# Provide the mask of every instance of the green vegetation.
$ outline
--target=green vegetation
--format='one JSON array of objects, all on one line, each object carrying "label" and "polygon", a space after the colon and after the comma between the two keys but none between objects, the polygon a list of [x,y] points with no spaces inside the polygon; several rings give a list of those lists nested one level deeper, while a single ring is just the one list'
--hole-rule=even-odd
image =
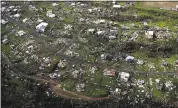
[{"label": "green vegetation", "polygon": [[[94,2],[87,7],[74,6],[70,6],[70,3],[58,2],[59,6],[53,7],[51,2],[34,2],[38,11],[30,11],[24,4],[19,21],[21,23],[24,18],[30,18],[30,27],[18,27],[18,23],[14,26],[13,22],[6,25],[3,25],[1,29],[3,37],[7,37],[10,41],[10,43],[6,45],[2,44],[2,50],[8,57],[12,61],[17,60],[15,61],[21,60],[30,59],[28,63],[21,62],[19,63],[13,64],[16,69],[28,75],[36,75],[39,73],[43,73],[47,74],[41,77],[48,77],[48,74],[55,72],[60,74],[59,83],[64,90],[78,93],[74,95],[70,94],[65,96],[81,97],[78,95],[84,95],[94,97],[99,97],[112,95],[111,90],[117,88],[121,88],[123,92],[126,89],[131,88],[139,90],[144,88],[134,87],[125,87],[127,82],[120,82],[119,77],[117,81],[118,75],[114,76],[104,76],[103,71],[105,67],[113,68],[117,68],[116,73],[124,68],[128,72],[133,71],[130,75],[135,77],[130,77],[128,83],[136,83],[134,79],[144,79],[145,83],[145,91],[153,90],[152,93],[154,98],[161,100],[170,98],[165,92],[156,89],[155,79],[168,80],[174,81],[175,85],[178,82],[176,78],[159,75],[146,76],[143,72],[142,74],[134,75],[134,71],[146,72],[150,72],[150,65],[156,67],[151,72],[174,72],[174,62],[178,59],[176,37],[177,39],[177,34],[173,32],[177,29],[174,27],[178,22],[177,18],[178,14],[175,12],[153,8],[143,7],[141,3],[139,2],[134,6],[124,9],[115,9],[106,7],[109,3],[105,5],[99,2]],[[170,33],[174,37],[170,39],[146,39],[145,32],[143,29],[145,27],[143,23],[144,21],[148,23],[149,28],[156,26],[162,29],[166,27],[171,30]],[[44,33],[38,33],[32,37],[28,36],[35,31],[38,17],[48,23],[48,27]],[[18,94],[23,90],[24,85],[19,84],[19,80],[13,79],[8,80],[8,78],[4,82],[8,81],[8,84],[14,86]],[[119,29],[117,36],[117,39],[109,39],[108,36],[113,26],[109,21],[113,21],[117,23],[115,27]],[[28,54],[25,53],[28,46],[23,47],[28,40],[34,40],[34,43],[38,48]],[[64,48],[63,55],[66,50],[79,54],[79,57],[69,57],[69,60],[65,57],[57,55]],[[135,63],[129,63],[124,60],[127,55],[134,56],[136,60],[142,60],[146,63],[142,65]],[[90,28],[94,28],[98,31],[99,30],[107,31],[106,35],[99,35],[96,33],[87,34],[86,30]],[[67,59],[68,64],[67,64],[66,68],[61,68],[56,65],[61,59]],[[82,92],[77,92],[76,85],[79,83],[85,84],[84,91]],[[57,17],[53,18],[46,17],[46,12],[51,9],[56,16]],[[107,23],[95,25],[92,21],[100,19],[105,19]],[[101,12],[97,12],[97,9],[89,14],[86,8],[93,8],[99,6]],[[95,62],[99,65],[94,73],[89,69],[95,66],[87,62]],[[16,36],[16,32],[20,30],[26,31],[27,35],[25,36]],[[63,47],[68,45],[69,42],[63,42],[62,38],[69,39],[74,47]],[[105,60],[101,60],[101,54],[106,53],[112,56],[111,59],[107,56]],[[72,73],[75,69],[81,72],[76,79]],[[138,36],[136,40],[130,40],[131,36],[138,31]],[[43,59],[45,57],[49,57],[52,62],[50,62],[49,66],[44,63],[48,61]],[[170,67],[163,67],[162,64],[163,60],[166,60]],[[10,45],[15,45],[17,53],[12,52]],[[67,24],[72,25],[72,30],[64,29]],[[132,30],[120,30],[121,25]],[[153,85],[149,85],[149,78],[153,78]],[[83,12],[74,12],[74,7],[82,11]],[[81,18],[87,19],[89,21],[77,21]],[[9,33],[12,27],[14,27],[14,32]],[[36,60],[30,58],[32,55],[36,57]],[[136,18],[132,15],[136,13],[138,18]],[[119,84],[124,83],[123,89]],[[40,66],[44,66],[44,69],[39,69]],[[58,20],[60,18],[64,19],[64,21]],[[73,45],[77,43],[77,48]],[[124,5],[123,1],[120,5]],[[113,16],[109,14],[113,12]],[[131,24],[137,25],[135,27]],[[21,54],[20,58],[17,57]],[[94,7],[88,7],[93,5]],[[118,12],[118,15],[114,14]],[[122,36],[120,40],[119,36]],[[11,90],[13,88],[7,88]],[[81,30],[83,30],[81,34]]]},{"label": "green vegetation", "polygon": [[66,90],[73,91],[75,88],[75,81],[74,81],[70,79],[67,79],[65,80],[61,83],[62,87]]}]

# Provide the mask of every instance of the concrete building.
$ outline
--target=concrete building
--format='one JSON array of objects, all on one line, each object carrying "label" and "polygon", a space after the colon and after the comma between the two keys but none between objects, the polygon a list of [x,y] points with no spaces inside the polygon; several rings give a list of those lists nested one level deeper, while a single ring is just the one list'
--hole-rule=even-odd
[{"label": "concrete building", "polygon": [[40,32],[44,32],[46,28],[48,25],[48,23],[44,22],[41,23],[36,26],[36,30]]}]

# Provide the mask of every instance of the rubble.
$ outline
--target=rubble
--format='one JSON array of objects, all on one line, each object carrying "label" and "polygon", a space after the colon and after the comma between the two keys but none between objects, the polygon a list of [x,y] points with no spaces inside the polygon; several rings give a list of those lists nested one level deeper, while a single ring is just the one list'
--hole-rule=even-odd
[{"label": "rubble", "polygon": [[53,5],[54,7],[59,5],[56,3],[52,3],[52,7]]},{"label": "rubble", "polygon": [[1,7],[1,12],[3,12],[7,9],[5,7]]},{"label": "rubble", "polygon": [[111,35],[117,35],[118,34],[118,30],[114,29],[111,29],[110,32]]},{"label": "rubble", "polygon": [[155,65],[153,63],[149,63],[151,64],[148,64],[149,69],[155,69]]},{"label": "rubble", "polygon": [[92,9],[88,9],[88,10],[90,14],[93,10]]},{"label": "rubble", "polygon": [[4,43],[5,45],[9,43],[9,40],[7,39],[3,39],[2,41],[3,45]]},{"label": "rubble", "polygon": [[28,10],[34,11],[38,11],[38,10],[35,6],[31,5],[30,4],[28,8],[30,9]]},{"label": "rubble", "polygon": [[171,81],[166,81],[165,86],[169,91],[174,89],[176,86],[175,87]]},{"label": "rubble", "polygon": [[72,73],[73,77],[76,78],[77,78],[80,72],[78,70],[74,70]]},{"label": "rubble", "polygon": [[132,16],[136,18],[138,18],[138,16],[135,12]]},{"label": "rubble", "polygon": [[83,18],[80,18],[79,20],[80,22],[84,22],[87,21]]},{"label": "rubble", "polygon": [[101,54],[101,58],[102,60],[106,59],[106,54]]},{"label": "rubble", "polygon": [[19,10],[17,9],[13,9],[14,12],[17,12]]},{"label": "rubble", "polygon": [[61,68],[65,68],[67,65],[67,61],[65,60],[60,60],[58,64],[58,67]]},{"label": "rubble", "polygon": [[83,92],[84,90],[85,84],[84,83],[80,83],[76,85],[76,88],[77,92]]},{"label": "rubble", "polygon": [[52,10],[48,10],[46,14],[46,16],[51,17],[49,18],[54,18],[55,16],[56,15],[52,13]]},{"label": "rubble", "polygon": [[75,3],[71,3],[71,6],[75,6],[76,4]]},{"label": "rubble", "polygon": [[153,81],[152,83],[152,78],[149,78],[149,82],[152,87]]},{"label": "rubble", "polygon": [[149,24],[147,22],[143,22],[143,25],[146,26]]},{"label": "rubble", "polygon": [[1,24],[5,24],[4,25],[8,23],[8,21],[6,21],[3,19],[1,19]]},{"label": "rubble", "polygon": [[116,88],[114,92],[117,94],[119,94],[121,91],[121,89],[117,88]]},{"label": "rubble", "polygon": [[145,81],[140,79],[137,80],[137,85],[141,88],[143,88],[145,83]]},{"label": "rubble", "polygon": [[72,25],[68,24],[66,25],[65,23],[64,29],[67,30],[72,30]]},{"label": "rubble", "polygon": [[[21,23],[23,22],[24,27],[35,27],[36,31],[46,33],[36,34],[40,36],[35,36],[36,33],[31,34],[31,29],[25,28],[22,31],[15,21],[15,30],[16,34],[24,37],[18,37],[16,42],[15,38],[10,33],[10,37],[4,33],[2,40],[3,49],[10,46],[11,50],[9,56],[12,60],[14,56],[11,57],[11,52],[18,58],[24,58],[22,64],[35,69],[27,69],[27,73],[31,71],[36,72],[44,72],[49,71],[54,73],[46,74],[42,76],[55,81],[62,76],[62,80],[65,76],[70,81],[76,81],[66,86],[74,92],[78,91],[79,92],[86,90],[88,95],[96,95],[103,92],[103,88],[108,89],[111,95],[115,95],[116,99],[123,99],[122,95],[126,96],[133,92],[137,93],[134,98],[137,103],[142,102],[144,94],[147,90],[151,95],[151,92],[148,86],[153,90],[156,88],[160,90],[164,87],[174,89],[173,82],[165,81],[158,79],[154,80],[155,77],[151,78],[151,74],[155,72],[160,71],[159,66],[167,66],[167,64],[164,60],[161,65],[160,59],[156,64],[152,64],[156,58],[142,57],[142,50],[148,50],[152,43],[156,43],[157,46],[162,48],[162,40],[157,45],[157,39],[163,39],[175,36],[178,34],[171,32],[172,28],[167,27],[163,28],[152,27],[150,24],[157,25],[156,18],[149,17],[142,15],[144,13],[139,13],[141,9],[139,8],[136,13],[131,10],[126,8],[119,11],[118,10],[124,6],[116,4],[116,0],[113,0],[113,3],[104,5],[97,2],[98,7],[90,3],[82,4],[84,2],[73,2],[57,3],[59,2],[49,4],[49,7],[36,4],[28,6],[29,10],[38,11],[29,13],[34,15],[27,17],[24,13],[24,9],[20,10],[17,6],[12,6],[9,8],[10,12],[6,15],[19,17],[22,16]],[[98,94],[93,91],[93,94],[88,88],[91,86],[84,83],[94,85],[92,90],[98,90]],[[0,20],[2,24],[6,24],[8,17]],[[11,23],[4,26],[5,30],[11,28]],[[69,81],[60,80],[62,84],[66,85]],[[34,36],[31,38],[24,36],[27,33]],[[153,41],[147,39],[153,39],[155,35],[158,38]],[[9,43],[9,38],[13,45],[3,45]],[[170,64],[178,66],[178,61],[175,61],[175,64]],[[147,77],[145,80],[144,77],[150,75],[149,82]],[[140,28],[143,27],[148,28],[146,31]],[[27,39],[27,42],[22,42],[21,38],[25,40]],[[151,72],[142,73],[142,70]],[[122,70],[128,69],[128,72],[121,71]],[[0,9],[6,11],[6,7]],[[130,64],[126,62],[137,63],[135,64]],[[129,101],[133,98],[128,96]],[[148,67],[155,70],[148,70]],[[162,53],[162,49],[157,52]],[[171,54],[171,58],[176,59]],[[118,68],[121,72],[116,72]],[[144,20],[146,19],[150,19],[152,21]],[[165,59],[170,62],[169,58]],[[53,39],[49,37],[53,35]],[[150,54],[149,50],[146,54]],[[143,77],[142,79],[138,79],[139,77]],[[132,56],[127,55],[134,55],[136,58]],[[61,53],[60,57],[57,55]],[[100,87],[102,87],[101,92],[100,91]],[[131,52],[130,49],[134,49]],[[60,59],[64,57],[64,60]],[[173,70],[171,66],[171,72]],[[18,12],[21,13],[14,14]],[[115,76],[118,75],[118,78]],[[6,14],[6,12],[2,13]],[[49,28],[49,30],[45,29]],[[149,38],[145,39],[145,37]],[[129,51],[125,50],[129,49]],[[61,55],[65,54],[65,56]],[[69,61],[73,60],[73,62]],[[166,82],[164,86],[164,82]]]},{"label": "rubble", "polygon": [[17,35],[22,36],[26,34],[23,30],[21,30],[17,32]]},{"label": "rubble", "polygon": [[92,75],[93,74],[94,74],[97,69],[95,68],[97,67],[92,67],[90,70]]},{"label": "rubble", "polygon": [[93,34],[94,33],[95,29],[88,29],[87,32],[87,34],[92,33]]},{"label": "rubble", "polygon": [[15,6],[9,6],[9,9],[11,9],[15,8]]},{"label": "rubble", "polygon": [[29,19],[27,18],[26,18],[21,21],[24,23]]},{"label": "rubble", "polygon": [[97,35],[103,35],[105,32],[106,31],[97,31]]},{"label": "rubble", "polygon": [[170,39],[172,36],[170,32],[166,31],[159,31],[154,34],[156,35],[158,39]]},{"label": "rubble", "polygon": [[48,77],[55,79],[55,78],[59,78],[60,76],[61,75],[56,73],[52,73],[48,75],[50,76]]},{"label": "rubble", "polygon": [[163,67],[168,66],[168,65],[165,60],[163,60],[161,66]]},{"label": "rubble", "polygon": [[176,66],[178,66],[178,60],[176,60],[175,63]]},{"label": "rubble", "polygon": [[39,23],[43,22],[43,20],[38,18],[37,23]]},{"label": "rubble", "polygon": [[109,39],[110,39],[113,40],[111,39],[116,39],[116,36],[115,35],[111,35],[110,37],[109,35]]},{"label": "rubble", "polygon": [[144,64],[144,61],[139,59],[137,60],[137,64],[142,65]]},{"label": "rubble", "polygon": [[116,75],[116,71],[113,69],[111,69],[105,68],[103,72],[103,75],[108,76],[115,76]]},{"label": "rubble", "polygon": [[161,79],[155,79],[156,85],[156,89],[158,90],[162,90],[163,87],[163,83],[159,80]]},{"label": "rubble", "polygon": [[121,26],[121,30],[130,30],[130,27],[122,25],[119,26]]},{"label": "rubble", "polygon": [[23,61],[24,64],[29,64],[28,59],[25,58]]},{"label": "rubble", "polygon": [[121,81],[127,82],[130,76],[130,74],[126,72],[122,72],[118,74],[120,74],[120,77]]},{"label": "rubble", "polygon": [[113,6],[116,2],[116,0],[112,0]]},{"label": "rubble", "polygon": [[107,22],[103,19],[97,19],[99,20],[93,21],[93,23],[98,24],[103,24]]}]

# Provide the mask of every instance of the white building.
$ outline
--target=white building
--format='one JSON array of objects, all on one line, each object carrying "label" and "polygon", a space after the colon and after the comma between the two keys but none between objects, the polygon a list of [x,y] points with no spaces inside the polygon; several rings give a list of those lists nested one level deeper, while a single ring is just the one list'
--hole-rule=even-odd
[{"label": "white building", "polygon": [[44,22],[41,23],[36,26],[36,30],[40,32],[44,32],[46,28],[48,25],[48,23]]},{"label": "white building", "polygon": [[26,18],[21,21],[24,23],[29,19],[27,18]]},{"label": "white building", "polygon": [[90,14],[93,10],[92,9],[88,9],[88,10]]},{"label": "white building", "polygon": [[38,18],[37,23],[39,23],[43,22],[43,20]]},{"label": "white building", "polygon": [[93,21],[93,23],[98,24],[102,24],[106,23],[106,20],[104,19],[99,19],[95,21]]},{"label": "white building", "polygon": [[127,82],[130,76],[130,74],[125,72],[121,72],[120,75],[120,79],[125,82]]},{"label": "white building", "polygon": [[2,42],[4,44],[8,44],[9,42],[9,40],[7,39],[3,39]]},{"label": "white building", "polygon": [[91,29],[93,28],[87,30],[87,34],[92,33],[94,33],[95,29]]},{"label": "white building", "polygon": [[112,0],[113,6],[116,2],[116,0]]},{"label": "white building", "polygon": [[122,5],[113,5],[113,8],[117,8],[117,9],[122,7],[120,6]]},{"label": "white building", "polygon": [[115,35],[111,35],[107,38],[112,39],[116,39],[116,36]]},{"label": "white building", "polygon": [[125,60],[129,62],[133,62],[134,61],[134,57],[132,56],[127,56]]},{"label": "white building", "polygon": [[75,3],[71,3],[71,6],[75,6],[76,4]]},{"label": "white building", "polygon": [[52,7],[53,5],[54,7],[59,5],[56,3],[52,3]]},{"label": "white building", "polygon": [[18,18],[20,17],[20,14],[17,14],[13,15],[13,17]]},{"label": "white building", "polygon": [[153,37],[153,33],[155,32],[151,31],[146,31],[145,34],[148,39],[152,39]]}]

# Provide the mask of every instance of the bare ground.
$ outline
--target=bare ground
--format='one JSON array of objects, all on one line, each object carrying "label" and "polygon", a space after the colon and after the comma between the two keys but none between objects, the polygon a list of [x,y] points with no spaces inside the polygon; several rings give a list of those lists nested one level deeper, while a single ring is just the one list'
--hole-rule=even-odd
[{"label": "bare ground", "polygon": [[176,8],[176,4],[177,6],[178,4],[177,0],[176,2],[172,1],[173,2],[169,1],[159,1],[161,2],[158,1],[154,2],[156,1],[152,2],[154,1],[150,2],[142,2],[142,5],[145,6],[151,7],[164,8]]}]

